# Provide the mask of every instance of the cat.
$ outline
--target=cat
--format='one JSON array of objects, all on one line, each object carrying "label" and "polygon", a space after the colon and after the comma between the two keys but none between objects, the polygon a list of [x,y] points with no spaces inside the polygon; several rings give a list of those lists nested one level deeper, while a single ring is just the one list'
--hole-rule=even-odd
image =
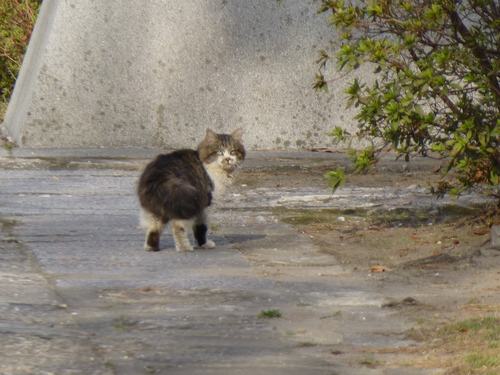
[{"label": "cat", "polygon": [[137,191],[142,209],[141,216],[141,225],[147,232],[144,248],[148,251],[160,251],[160,235],[169,221],[173,231],[176,250],[180,252],[193,251],[188,235],[188,231],[191,226],[197,246],[204,248],[215,248],[214,242],[207,240],[207,208],[214,202],[223,198],[227,188],[231,185],[238,170],[246,155],[245,149],[241,141],[243,130],[239,128],[230,134],[217,134],[208,128],[204,140],[199,144],[196,150],[186,149],[178,150],[168,154],[160,154],[146,166],[139,180]]}]

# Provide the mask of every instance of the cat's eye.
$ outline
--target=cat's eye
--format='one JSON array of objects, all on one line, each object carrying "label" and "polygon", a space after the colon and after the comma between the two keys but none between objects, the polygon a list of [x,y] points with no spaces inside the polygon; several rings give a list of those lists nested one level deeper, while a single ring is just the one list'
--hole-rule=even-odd
[{"label": "cat's eye", "polygon": [[236,152],[238,151],[234,150],[229,153],[233,156],[234,156],[238,153]]},{"label": "cat's eye", "polygon": [[220,156],[224,154],[223,153],[222,151],[217,151],[216,154]]}]

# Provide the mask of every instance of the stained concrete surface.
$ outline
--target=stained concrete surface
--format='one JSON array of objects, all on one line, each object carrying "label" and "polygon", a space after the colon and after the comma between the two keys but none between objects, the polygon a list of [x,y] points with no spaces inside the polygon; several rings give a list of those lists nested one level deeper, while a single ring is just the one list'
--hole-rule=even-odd
[{"label": "stained concrete surface", "polygon": [[[280,5],[274,0],[161,1],[97,0],[86,2],[71,0],[44,0],[3,124],[9,137],[21,146],[42,148],[55,147],[195,147],[207,126],[226,133],[243,125],[247,146],[262,149],[300,149],[306,147],[335,147],[325,134],[337,125],[355,130],[354,108],[345,109],[344,91],[354,76],[345,77],[330,66],[325,74],[336,81],[328,94],[311,89],[319,66],[315,63],[321,49],[334,53],[332,41],[337,35],[329,24],[326,13],[316,14],[319,5],[309,1],[287,1]],[[373,77],[370,69],[360,69],[359,76]]]},{"label": "stained concrete surface", "polygon": [[[279,221],[273,207],[309,207],[316,202],[333,207],[344,198],[352,205],[397,205],[404,196],[418,202],[419,189],[371,191],[342,190],[336,198],[325,188],[263,189],[237,185],[213,214],[210,237],[217,243],[216,249],[177,254],[170,232],[164,235],[161,244],[163,251],[156,253],[143,252],[144,233],[138,227],[138,209],[134,191],[140,169],[156,150],[16,150],[13,157],[4,152],[1,159],[0,217],[2,221],[0,276],[0,374],[210,374],[419,375],[439,373],[439,369],[400,368],[383,365],[373,368],[361,365],[360,358],[349,358],[349,348],[408,347],[414,344],[404,333],[414,324],[393,310],[380,307],[389,300],[369,286],[356,284],[346,269],[332,256],[319,253],[310,238]],[[307,165],[312,155],[263,153],[250,154],[245,169],[257,171],[272,167],[273,163]],[[258,314],[267,309],[278,309],[284,316],[278,319],[263,319]],[[337,160],[338,155],[315,155],[327,163]],[[340,309],[343,318],[334,317]]]}]

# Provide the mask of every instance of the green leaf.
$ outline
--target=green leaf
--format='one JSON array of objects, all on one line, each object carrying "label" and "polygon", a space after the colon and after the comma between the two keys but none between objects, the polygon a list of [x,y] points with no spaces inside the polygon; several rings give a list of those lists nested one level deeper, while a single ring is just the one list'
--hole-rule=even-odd
[{"label": "green leaf", "polygon": [[335,192],[336,190],[344,185],[346,181],[346,176],[344,170],[338,168],[325,174],[324,177],[328,179],[329,180],[329,184],[327,185],[332,188],[332,192]]},{"label": "green leaf", "polygon": [[328,92],[328,85],[326,81],[325,82],[325,77],[321,74],[316,74],[316,81],[313,85],[313,89],[318,90],[322,90],[326,92]]},{"label": "green leaf", "polygon": [[490,179],[491,183],[495,186],[498,186],[499,182],[499,177],[496,171],[492,170],[490,172]]}]

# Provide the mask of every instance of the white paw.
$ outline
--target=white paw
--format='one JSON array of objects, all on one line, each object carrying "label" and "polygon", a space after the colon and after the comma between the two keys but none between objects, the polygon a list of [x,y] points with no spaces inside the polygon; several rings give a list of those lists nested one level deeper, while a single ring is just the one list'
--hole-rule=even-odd
[{"label": "white paw", "polygon": [[186,252],[193,251],[194,249],[194,248],[190,246],[191,247],[176,247],[177,252]]},{"label": "white paw", "polygon": [[216,246],[214,242],[209,240],[210,241],[207,241],[204,245],[200,246],[205,249],[211,249],[216,247],[214,246]]}]

